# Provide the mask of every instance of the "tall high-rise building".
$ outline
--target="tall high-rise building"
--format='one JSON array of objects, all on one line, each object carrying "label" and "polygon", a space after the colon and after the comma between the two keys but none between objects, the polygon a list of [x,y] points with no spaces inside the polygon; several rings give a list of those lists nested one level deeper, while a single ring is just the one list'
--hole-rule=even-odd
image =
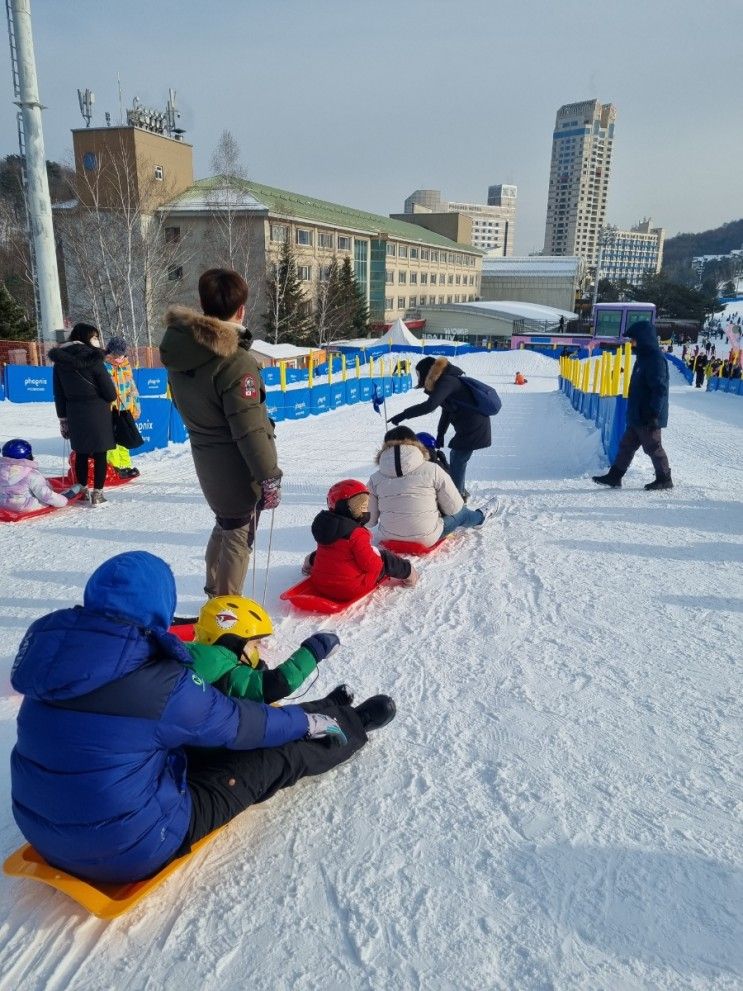
[{"label": "tall high-rise building", "polygon": [[576,255],[582,258],[589,268],[595,268],[599,244],[599,233],[605,220],[616,110],[612,104],[600,104],[597,99],[563,106],[557,111],[553,140],[544,248],[545,255]]}]

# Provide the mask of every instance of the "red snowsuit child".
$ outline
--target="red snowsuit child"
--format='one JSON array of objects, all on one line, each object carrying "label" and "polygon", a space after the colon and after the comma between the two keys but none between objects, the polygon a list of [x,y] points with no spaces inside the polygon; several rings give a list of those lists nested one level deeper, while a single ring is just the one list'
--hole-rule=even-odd
[{"label": "red snowsuit child", "polygon": [[515,377],[514,384],[519,386],[527,384],[527,380],[523,374],[519,371],[516,371]]},{"label": "red snowsuit child", "polygon": [[369,520],[369,492],[364,484],[355,480],[344,480],[331,487],[327,496],[328,509],[320,512],[312,523],[312,533],[318,545],[317,550],[307,557],[304,570],[310,574],[315,591],[320,595],[338,601],[350,601],[370,592],[385,577],[395,578],[407,586],[415,585],[418,577],[410,562],[388,551],[375,549],[372,544],[372,535],[365,525]]}]

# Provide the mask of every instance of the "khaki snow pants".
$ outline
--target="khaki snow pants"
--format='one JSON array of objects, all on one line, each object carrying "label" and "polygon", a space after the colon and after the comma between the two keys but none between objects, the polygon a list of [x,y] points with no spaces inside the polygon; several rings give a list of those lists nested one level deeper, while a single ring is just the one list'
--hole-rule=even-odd
[{"label": "khaki snow pants", "polygon": [[209,539],[205,552],[206,574],[205,592],[210,598],[221,595],[242,595],[255,537],[255,529],[260,513],[256,510],[256,514],[248,519],[229,519],[218,517]]}]

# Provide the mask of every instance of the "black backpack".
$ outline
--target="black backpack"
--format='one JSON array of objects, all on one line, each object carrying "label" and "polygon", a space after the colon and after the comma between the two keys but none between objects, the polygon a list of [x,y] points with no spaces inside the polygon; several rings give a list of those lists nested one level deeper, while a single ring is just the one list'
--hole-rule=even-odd
[{"label": "black backpack", "polygon": [[461,376],[459,381],[468,387],[473,398],[473,403],[468,403],[458,399],[451,400],[462,408],[469,409],[484,416],[491,417],[498,414],[502,406],[502,401],[494,388],[473,378],[466,376]]}]

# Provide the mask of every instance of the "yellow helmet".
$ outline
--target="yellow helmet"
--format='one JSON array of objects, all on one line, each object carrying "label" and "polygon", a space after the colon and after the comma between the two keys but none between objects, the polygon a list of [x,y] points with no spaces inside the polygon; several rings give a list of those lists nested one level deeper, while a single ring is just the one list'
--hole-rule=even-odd
[{"label": "yellow helmet", "polygon": [[195,641],[206,644],[213,644],[224,634],[228,633],[247,639],[256,639],[270,636],[273,631],[271,619],[263,607],[253,600],[238,596],[225,595],[212,598],[202,608],[194,628]]}]

